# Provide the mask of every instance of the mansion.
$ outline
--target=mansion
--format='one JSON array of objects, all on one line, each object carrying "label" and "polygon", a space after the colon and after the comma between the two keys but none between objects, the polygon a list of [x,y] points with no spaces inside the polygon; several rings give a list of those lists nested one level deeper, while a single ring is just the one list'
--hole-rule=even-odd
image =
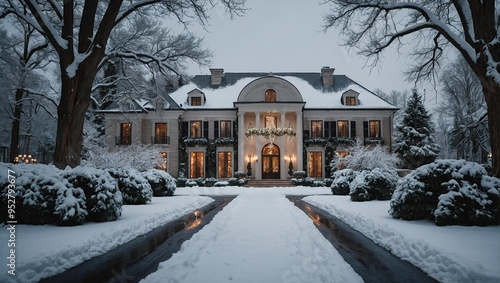
[{"label": "mansion", "polygon": [[392,119],[398,108],[379,97],[375,94],[344,75],[336,75],[333,68],[323,67],[319,73],[225,73],[223,69],[210,69],[211,75],[196,75],[189,83],[174,90],[153,98],[127,99],[113,103],[100,112],[105,113],[106,129],[106,140],[110,150],[135,144],[153,144],[159,147],[165,162],[162,167],[174,177],[184,176],[191,179],[195,178],[214,177],[220,180],[233,177],[238,170],[247,173],[250,167],[253,179],[288,179],[292,171],[306,171],[308,176],[314,178],[329,177],[329,162],[337,155],[347,154],[354,140],[360,140],[367,146],[374,143],[382,143],[391,149]]}]

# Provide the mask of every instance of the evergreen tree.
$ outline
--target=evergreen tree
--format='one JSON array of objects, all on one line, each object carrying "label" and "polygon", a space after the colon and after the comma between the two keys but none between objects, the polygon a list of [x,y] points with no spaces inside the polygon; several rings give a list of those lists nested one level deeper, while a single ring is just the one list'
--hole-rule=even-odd
[{"label": "evergreen tree", "polygon": [[413,169],[432,162],[435,160],[441,147],[435,141],[436,139],[434,131],[434,126],[431,120],[431,116],[427,111],[423,103],[421,95],[414,89],[403,115],[403,119],[401,123],[396,126],[396,137],[394,151],[402,161],[403,165]]}]

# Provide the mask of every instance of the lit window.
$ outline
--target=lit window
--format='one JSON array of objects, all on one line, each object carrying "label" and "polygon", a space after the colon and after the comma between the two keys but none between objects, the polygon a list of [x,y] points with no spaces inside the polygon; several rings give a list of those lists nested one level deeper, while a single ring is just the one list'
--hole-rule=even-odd
[{"label": "lit window", "polygon": [[275,116],[265,116],[265,127],[268,128],[276,128],[277,126],[277,117]]},{"label": "lit window", "polygon": [[268,89],[265,93],[265,102],[275,102],[276,100],[276,92],[272,89]]},{"label": "lit window", "polygon": [[323,136],[323,127],[322,129],[323,122],[321,121],[312,121],[311,124],[311,137],[316,138],[322,138]]},{"label": "lit window", "polygon": [[219,152],[218,155],[218,178],[230,178],[232,175],[232,156],[231,152]]},{"label": "lit window", "polygon": [[202,125],[201,121],[191,121],[190,124],[190,137],[193,138],[201,138],[202,136]]},{"label": "lit window", "polygon": [[353,105],[357,105],[356,98],[357,97],[348,97],[344,98],[346,99],[346,105],[353,106]]},{"label": "lit window", "polygon": [[369,121],[369,137],[372,138],[380,138],[381,136],[381,124],[380,120],[371,120],[373,121]]},{"label": "lit window", "polygon": [[157,144],[168,144],[167,131],[167,123],[156,123],[155,126],[155,132],[154,143]]},{"label": "lit window", "polygon": [[311,177],[322,177],[322,152],[309,152],[308,157],[308,175]]},{"label": "lit window", "polygon": [[220,121],[220,137],[231,137],[231,121],[227,120],[229,121]]},{"label": "lit window", "polygon": [[130,145],[131,143],[131,126],[133,126],[129,123],[121,123],[120,128],[120,140],[119,144],[124,145]]},{"label": "lit window", "polygon": [[344,120],[339,120],[338,122],[337,120],[338,136],[338,137],[342,138],[346,138],[349,136],[348,133],[349,128],[348,123],[348,121]]},{"label": "lit window", "polygon": [[190,178],[200,178],[204,177],[204,153],[202,152],[191,152],[190,155],[190,170],[189,174]]},{"label": "lit window", "polygon": [[191,97],[191,104],[189,105],[194,106],[201,106],[201,97]]}]

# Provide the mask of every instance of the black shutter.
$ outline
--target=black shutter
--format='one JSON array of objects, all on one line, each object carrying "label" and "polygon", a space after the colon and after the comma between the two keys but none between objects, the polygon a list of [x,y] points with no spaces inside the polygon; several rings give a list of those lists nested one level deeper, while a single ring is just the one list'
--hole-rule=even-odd
[{"label": "black shutter", "polygon": [[337,123],[336,121],[332,121],[330,125],[331,129],[331,137],[336,137],[337,135]]},{"label": "black shutter", "polygon": [[329,136],[329,126],[330,122],[328,121],[324,121],[324,138],[328,138]]},{"label": "black shutter", "polygon": [[363,121],[363,135],[365,136],[363,136],[365,139],[368,138],[368,133],[369,133],[368,129],[369,131],[368,121]]},{"label": "black shutter", "polygon": [[237,137],[238,135],[238,125],[237,121],[233,121],[233,132],[231,136],[232,137]]},{"label": "black shutter", "polygon": [[350,127],[351,127],[350,129],[351,139],[355,139],[356,137],[356,121],[350,121]]},{"label": "black shutter", "polygon": [[188,137],[188,133],[189,125],[187,121],[183,121],[182,123],[181,134],[182,137]]},{"label": "black shutter", "polygon": [[203,121],[203,137],[207,139],[208,139],[209,126],[209,122],[207,121]]},{"label": "black shutter", "polygon": [[219,138],[219,121],[214,121],[214,138]]}]

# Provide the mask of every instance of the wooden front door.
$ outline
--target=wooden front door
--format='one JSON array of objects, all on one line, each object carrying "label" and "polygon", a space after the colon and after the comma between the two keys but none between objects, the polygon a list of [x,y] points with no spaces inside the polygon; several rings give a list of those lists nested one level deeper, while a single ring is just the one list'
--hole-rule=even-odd
[{"label": "wooden front door", "polygon": [[278,146],[272,144],[268,144],[263,147],[262,152],[262,179],[280,179],[280,152]]}]

